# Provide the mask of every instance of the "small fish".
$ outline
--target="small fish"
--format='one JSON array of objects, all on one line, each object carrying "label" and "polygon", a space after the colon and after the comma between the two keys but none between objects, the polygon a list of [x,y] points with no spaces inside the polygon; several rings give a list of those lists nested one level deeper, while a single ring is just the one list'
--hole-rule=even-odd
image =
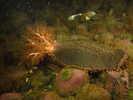
[{"label": "small fish", "polygon": [[92,16],[96,15],[97,14],[93,11],[89,11],[87,12],[82,14],[82,13],[77,14],[69,16],[68,19],[69,20],[75,20],[75,17],[79,16],[83,17],[86,21],[89,21]]},{"label": "small fish", "polygon": [[85,20],[86,18],[86,21],[88,21],[90,20],[90,17],[86,16]]},{"label": "small fish", "polygon": [[68,20],[75,20],[76,15],[77,16],[81,16],[83,14],[80,13],[78,14],[72,15],[68,17]]}]

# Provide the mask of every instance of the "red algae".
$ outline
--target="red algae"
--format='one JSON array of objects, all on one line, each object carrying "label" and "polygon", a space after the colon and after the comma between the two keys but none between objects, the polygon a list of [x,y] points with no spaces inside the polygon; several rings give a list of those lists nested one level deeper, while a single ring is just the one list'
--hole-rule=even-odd
[{"label": "red algae", "polygon": [[32,65],[40,64],[39,63],[42,59],[43,61],[43,56],[44,58],[47,54],[52,52],[53,48],[53,41],[52,36],[53,38],[53,32],[50,28],[38,23],[35,23],[35,26],[28,26],[27,28],[27,32],[25,32],[25,35],[23,37],[24,41],[25,39],[23,59]]}]

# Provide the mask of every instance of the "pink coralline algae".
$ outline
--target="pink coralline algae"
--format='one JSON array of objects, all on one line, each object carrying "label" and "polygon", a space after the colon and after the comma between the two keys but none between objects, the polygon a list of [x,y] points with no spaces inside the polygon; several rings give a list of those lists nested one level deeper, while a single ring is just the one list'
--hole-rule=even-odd
[{"label": "pink coralline algae", "polygon": [[56,84],[61,92],[63,93],[64,92],[70,92],[73,88],[74,87],[82,87],[84,83],[84,76],[86,75],[84,71],[77,69],[71,69],[72,73],[70,77],[70,79],[66,80],[66,81],[62,79],[61,74],[62,74],[62,70],[61,73],[60,71],[56,79]]},{"label": "pink coralline algae", "polygon": [[6,93],[2,94],[2,96],[0,98],[0,100],[10,100],[14,99],[19,100],[24,100],[22,99],[23,97],[24,96],[19,93]]},{"label": "pink coralline algae", "polygon": [[129,76],[127,72],[123,70],[119,71],[118,72],[116,71],[111,71],[113,72],[110,71],[107,73],[108,77],[107,82],[108,86],[104,87],[109,91],[107,92],[111,93],[112,95],[115,94],[120,96],[117,96],[117,99],[121,99],[125,96],[126,92],[126,88],[128,87],[129,81]]},{"label": "pink coralline algae", "polygon": [[[110,100],[111,95],[108,93],[108,91],[102,88],[98,88],[95,90],[94,88],[90,93],[89,91],[89,95],[91,95],[93,99],[97,99],[100,100],[101,97],[101,100],[103,99],[106,100]],[[97,94],[97,97],[100,97],[98,98],[95,98]]]},{"label": "pink coralline algae", "polygon": [[127,45],[133,44],[129,41],[127,40],[122,40],[121,43],[122,44],[126,46]]}]

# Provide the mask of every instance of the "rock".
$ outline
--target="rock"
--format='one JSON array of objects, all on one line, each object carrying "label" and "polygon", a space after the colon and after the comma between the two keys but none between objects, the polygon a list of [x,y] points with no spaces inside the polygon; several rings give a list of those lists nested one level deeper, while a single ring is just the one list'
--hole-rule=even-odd
[{"label": "rock", "polygon": [[1,95],[0,100],[10,100],[14,99],[19,100],[24,100],[22,99],[23,97],[24,96],[19,93],[5,93]]},{"label": "rock", "polygon": [[122,40],[120,44],[124,45],[124,46],[132,44],[130,41],[126,40]]},{"label": "rock", "polygon": [[104,86],[108,91],[114,98],[115,100],[118,99],[123,99],[124,95],[125,97],[126,91],[127,86],[128,88],[129,80],[129,76],[127,72],[123,70],[119,71],[111,71],[107,72],[108,77],[107,82],[107,84],[104,84]]},{"label": "rock", "polygon": [[111,96],[108,92],[108,91],[102,88],[95,88],[97,89],[93,89],[90,93],[89,91],[90,98],[93,98],[93,100],[96,100],[94,99],[99,100],[110,100]]},{"label": "rock", "polygon": [[54,64],[49,63],[51,64],[48,65],[55,69],[58,69],[60,67]]},{"label": "rock", "polygon": [[44,92],[40,98],[39,100],[60,100],[61,99],[56,93],[52,91],[53,92]]},{"label": "rock", "polygon": [[19,78],[23,78],[25,74],[28,74],[28,71],[24,71],[20,68],[19,68],[16,66],[7,66],[7,68],[5,69],[9,70],[8,73],[9,78],[14,79]]},{"label": "rock", "polygon": [[[73,90],[73,87],[82,87],[84,83],[84,79],[85,75],[86,75],[84,71],[77,69],[71,69],[65,68],[67,69],[62,69],[59,73],[56,78],[56,84],[59,89],[62,93],[67,92],[69,92]],[[68,69],[68,73],[67,71],[63,71],[65,70]],[[69,72],[70,71],[72,72]]]},{"label": "rock", "polygon": [[12,79],[17,78],[23,78],[25,74],[28,74],[28,71],[17,71],[12,73],[11,72],[11,77]]}]

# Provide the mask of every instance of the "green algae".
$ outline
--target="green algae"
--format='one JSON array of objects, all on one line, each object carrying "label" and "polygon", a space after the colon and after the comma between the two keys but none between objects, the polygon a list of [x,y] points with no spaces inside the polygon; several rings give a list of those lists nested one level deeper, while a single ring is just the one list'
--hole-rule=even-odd
[{"label": "green algae", "polygon": [[133,82],[129,84],[131,85],[128,87],[126,96],[127,96],[126,100],[132,100],[133,98]]},{"label": "green algae", "polygon": [[72,74],[72,70],[70,68],[66,68],[62,70],[61,73],[61,78],[65,81],[69,80],[71,78]]}]

